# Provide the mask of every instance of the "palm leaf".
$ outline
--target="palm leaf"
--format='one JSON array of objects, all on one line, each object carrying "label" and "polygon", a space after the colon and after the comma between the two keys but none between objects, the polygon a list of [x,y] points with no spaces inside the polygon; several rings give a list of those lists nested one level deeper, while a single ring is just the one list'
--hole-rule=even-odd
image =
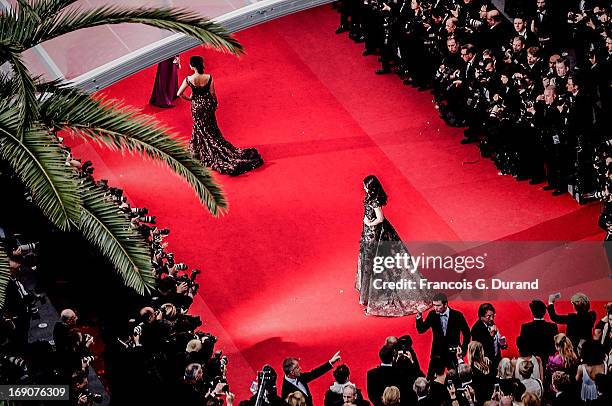
[{"label": "palm leaf", "polygon": [[41,103],[41,120],[48,126],[69,131],[87,139],[102,142],[113,149],[126,149],[132,153],[136,152],[164,163],[191,185],[201,201],[214,216],[228,205],[221,189],[215,182],[208,169],[192,157],[181,142],[170,135],[169,130],[154,120],[140,115],[133,110],[123,106],[117,100],[93,99],[81,90],[56,88],[54,92]]},{"label": "palm leaf", "polygon": [[6,294],[6,289],[8,285],[9,279],[11,273],[10,271],[9,260],[4,246],[1,240],[0,243],[0,309],[4,307]]},{"label": "palm leaf", "polygon": [[112,263],[126,284],[140,294],[146,294],[155,284],[155,279],[150,258],[150,252],[141,235],[131,228],[129,219],[118,207],[115,203],[109,200],[96,186],[91,185],[82,187],[83,203],[79,225],[79,229],[86,239],[98,248]]},{"label": "palm leaf", "polygon": [[59,12],[63,9],[72,4],[73,4],[79,0],[19,0],[20,6],[22,6],[22,3],[26,3],[24,8],[29,8],[28,13],[34,13],[38,17],[39,21],[43,21],[44,19],[52,16]]},{"label": "palm leaf", "polygon": [[42,21],[34,32],[30,32],[27,38],[22,36],[23,40],[22,44],[28,48],[67,33],[86,28],[109,24],[134,23],[148,25],[154,27],[188,35],[216,48],[223,49],[235,54],[243,53],[243,49],[239,42],[230,35],[223,27],[196,13],[185,9],[167,8],[154,8],[144,7],[132,9],[116,6],[105,6],[90,10],[84,10],[78,7],[70,7]]},{"label": "palm leaf", "polygon": [[77,188],[74,171],[65,165],[66,158],[64,153],[57,143],[52,141],[47,130],[40,127],[32,127],[19,137],[17,132],[18,118],[13,108],[8,108],[6,104],[0,107],[0,158],[7,163],[26,186],[30,189],[34,202],[53,223],[62,230],[69,230],[72,221],[78,220],[79,216],[80,197]]},{"label": "palm leaf", "polygon": [[18,133],[23,133],[34,119],[35,120],[38,114],[38,105],[35,94],[35,84],[22,60],[21,53],[23,49],[20,45],[3,38],[0,41],[0,65],[6,61],[11,65],[13,73],[12,78],[16,83],[14,95],[16,99],[15,101],[18,111],[19,122],[17,127]]}]

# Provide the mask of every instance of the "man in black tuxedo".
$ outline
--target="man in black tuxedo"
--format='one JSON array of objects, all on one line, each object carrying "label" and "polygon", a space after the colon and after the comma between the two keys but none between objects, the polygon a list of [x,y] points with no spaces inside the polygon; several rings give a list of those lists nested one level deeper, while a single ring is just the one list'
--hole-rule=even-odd
[{"label": "man in black tuxedo", "polygon": [[479,306],[478,313],[479,318],[472,327],[471,332],[471,337],[472,341],[478,341],[483,345],[484,353],[492,363],[491,369],[496,370],[500,360],[501,360],[501,350],[507,348],[507,344],[504,336],[501,336],[494,322],[494,318],[496,313],[494,306],[490,303],[484,303]]},{"label": "man in black tuxedo", "polygon": [[394,350],[391,345],[386,344],[379,350],[379,357],[381,361],[381,364],[367,372],[367,389],[368,397],[373,406],[383,406],[382,397],[384,391],[386,387],[393,386],[400,387],[401,375],[397,368],[393,366]]},{"label": "man in black tuxedo", "polygon": [[535,299],[529,304],[534,320],[530,322],[521,325],[519,337],[522,342],[528,343],[532,349],[533,354],[538,356],[545,362],[549,356],[554,355],[555,351],[554,337],[558,334],[558,328],[556,324],[543,320],[546,313],[546,305],[543,301]]},{"label": "man in black tuxedo", "polygon": [[333,364],[340,360],[339,350],[329,361],[308,372],[301,372],[301,369],[298,358],[286,358],[283,362],[283,368],[285,375],[283,380],[281,398],[286,399],[289,394],[298,391],[302,393],[306,399],[306,406],[313,406],[312,396],[308,387],[308,383],[320,377],[332,369]]},{"label": "man in black tuxedo", "polygon": [[[438,293],[432,299],[434,310],[428,313],[427,317],[423,319],[421,311],[418,312],[416,318],[416,328],[421,335],[431,328],[433,336],[431,353],[431,357],[438,356],[443,360],[447,368],[456,368],[457,360],[457,350],[461,351],[460,354],[465,354],[470,340],[470,329],[463,314],[456,310],[449,308],[447,296],[442,293]],[[430,362],[430,373],[431,371],[431,360]]]}]

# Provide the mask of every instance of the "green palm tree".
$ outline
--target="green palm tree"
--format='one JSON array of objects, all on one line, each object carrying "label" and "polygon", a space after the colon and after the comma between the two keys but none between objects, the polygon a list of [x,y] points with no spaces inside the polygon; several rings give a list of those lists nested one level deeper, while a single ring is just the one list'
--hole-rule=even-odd
[{"label": "green palm tree", "polygon": [[[147,293],[154,283],[149,250],[143,238],[131,228],[129,220],[102,190],[91,184],[79,182],[76,170],[66,164],[66,156],[56,135],[58,131],[105,144],[111,148],[140,154],[165,164],[190,184],[201,201],[214,216],[228,208],[223,193],[206,168],[191,156],[182,143],[165,127],[114,100],[91,97],[83,91],[58,82],[46,82],[32,76],[23,62],[22,53],[28,49],[58,36],[84,28],[107,24],[138,23],[189,35],[210,46],[236,54],[242,53],[242,46],[220,26],[190,11],[168,8],[126,8],[109,5],[87,11],[73,5],[77,0],[18,0],[15,6],[0,12],[0,65],[8,63],[12,72],[0,76],[0,161],[9,166],[32,195],[33,201],[47,218],[61,230],[77,230],[109,259],[127,286],[142,294]],[[9,276],[9,261],[0,245],[0,307],[4,306],[5,292]]]}]

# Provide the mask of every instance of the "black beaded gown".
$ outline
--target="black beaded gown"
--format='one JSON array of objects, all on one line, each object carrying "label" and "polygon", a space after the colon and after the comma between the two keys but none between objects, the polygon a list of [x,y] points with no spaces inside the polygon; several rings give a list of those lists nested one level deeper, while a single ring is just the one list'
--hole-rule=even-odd
[{"label": "black beaded gown", "polygon": [[[360,304],[365,306],[366,315],[397,317],[417,313],[417,308],[422,305],[431,307],[431,291],[419,289],[419,280],[423,277],[418,271],[410,272],[414,268],[411,260],[407,268],[401,265],[387,268],[378,273],[374,273],[374,257],[393,257],[397,254],[410,256],[409,252],[391,223],[385,218],[383,222],[373,227],[363,224],[356,282],[356,288],[360,294]],[[380,203],[375,202],[364,202],[365,215],[370,222],[376,219],[375,208],[380,207]],[[381,289],[383,282],[403,282],[405,289]],[[414,288],[408,289],[408,281],[414,281]]]},{"label": "black beaded gown", "polygon": [[255,148],[242,149],[234,146],[224,138],[217,124],[215,113],[217,106],[217,99],[210,91],[212,80],[212,75],[205,86],[195,86],[187,77],[187,82],[192,91],[191,110],[194,124],[190,144],[190,149],[195,158],[199,159],[204,165],[220,173],[236,176],[257,168],[263,164],[263,159]]}]

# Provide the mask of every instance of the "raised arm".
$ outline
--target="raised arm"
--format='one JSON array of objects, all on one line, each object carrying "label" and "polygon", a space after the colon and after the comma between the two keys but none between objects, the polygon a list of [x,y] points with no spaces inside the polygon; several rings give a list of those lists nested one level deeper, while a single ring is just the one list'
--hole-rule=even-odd
[{"label": "raised arm", "polygon": [[421,312],[418,312],[416,318],[416,327],[419,334],[422,334],[426,332],[431,326],[430,313],[428,315],[424,320],[423,316]]},{"label": "raised arm", "polygon": [[554,300],[553,302],[549,302],[547,309],[551,320],[555,323],[560,324],[567,324],[568,319],[568,315],[561,315],[556,313],[554,306]]}]

